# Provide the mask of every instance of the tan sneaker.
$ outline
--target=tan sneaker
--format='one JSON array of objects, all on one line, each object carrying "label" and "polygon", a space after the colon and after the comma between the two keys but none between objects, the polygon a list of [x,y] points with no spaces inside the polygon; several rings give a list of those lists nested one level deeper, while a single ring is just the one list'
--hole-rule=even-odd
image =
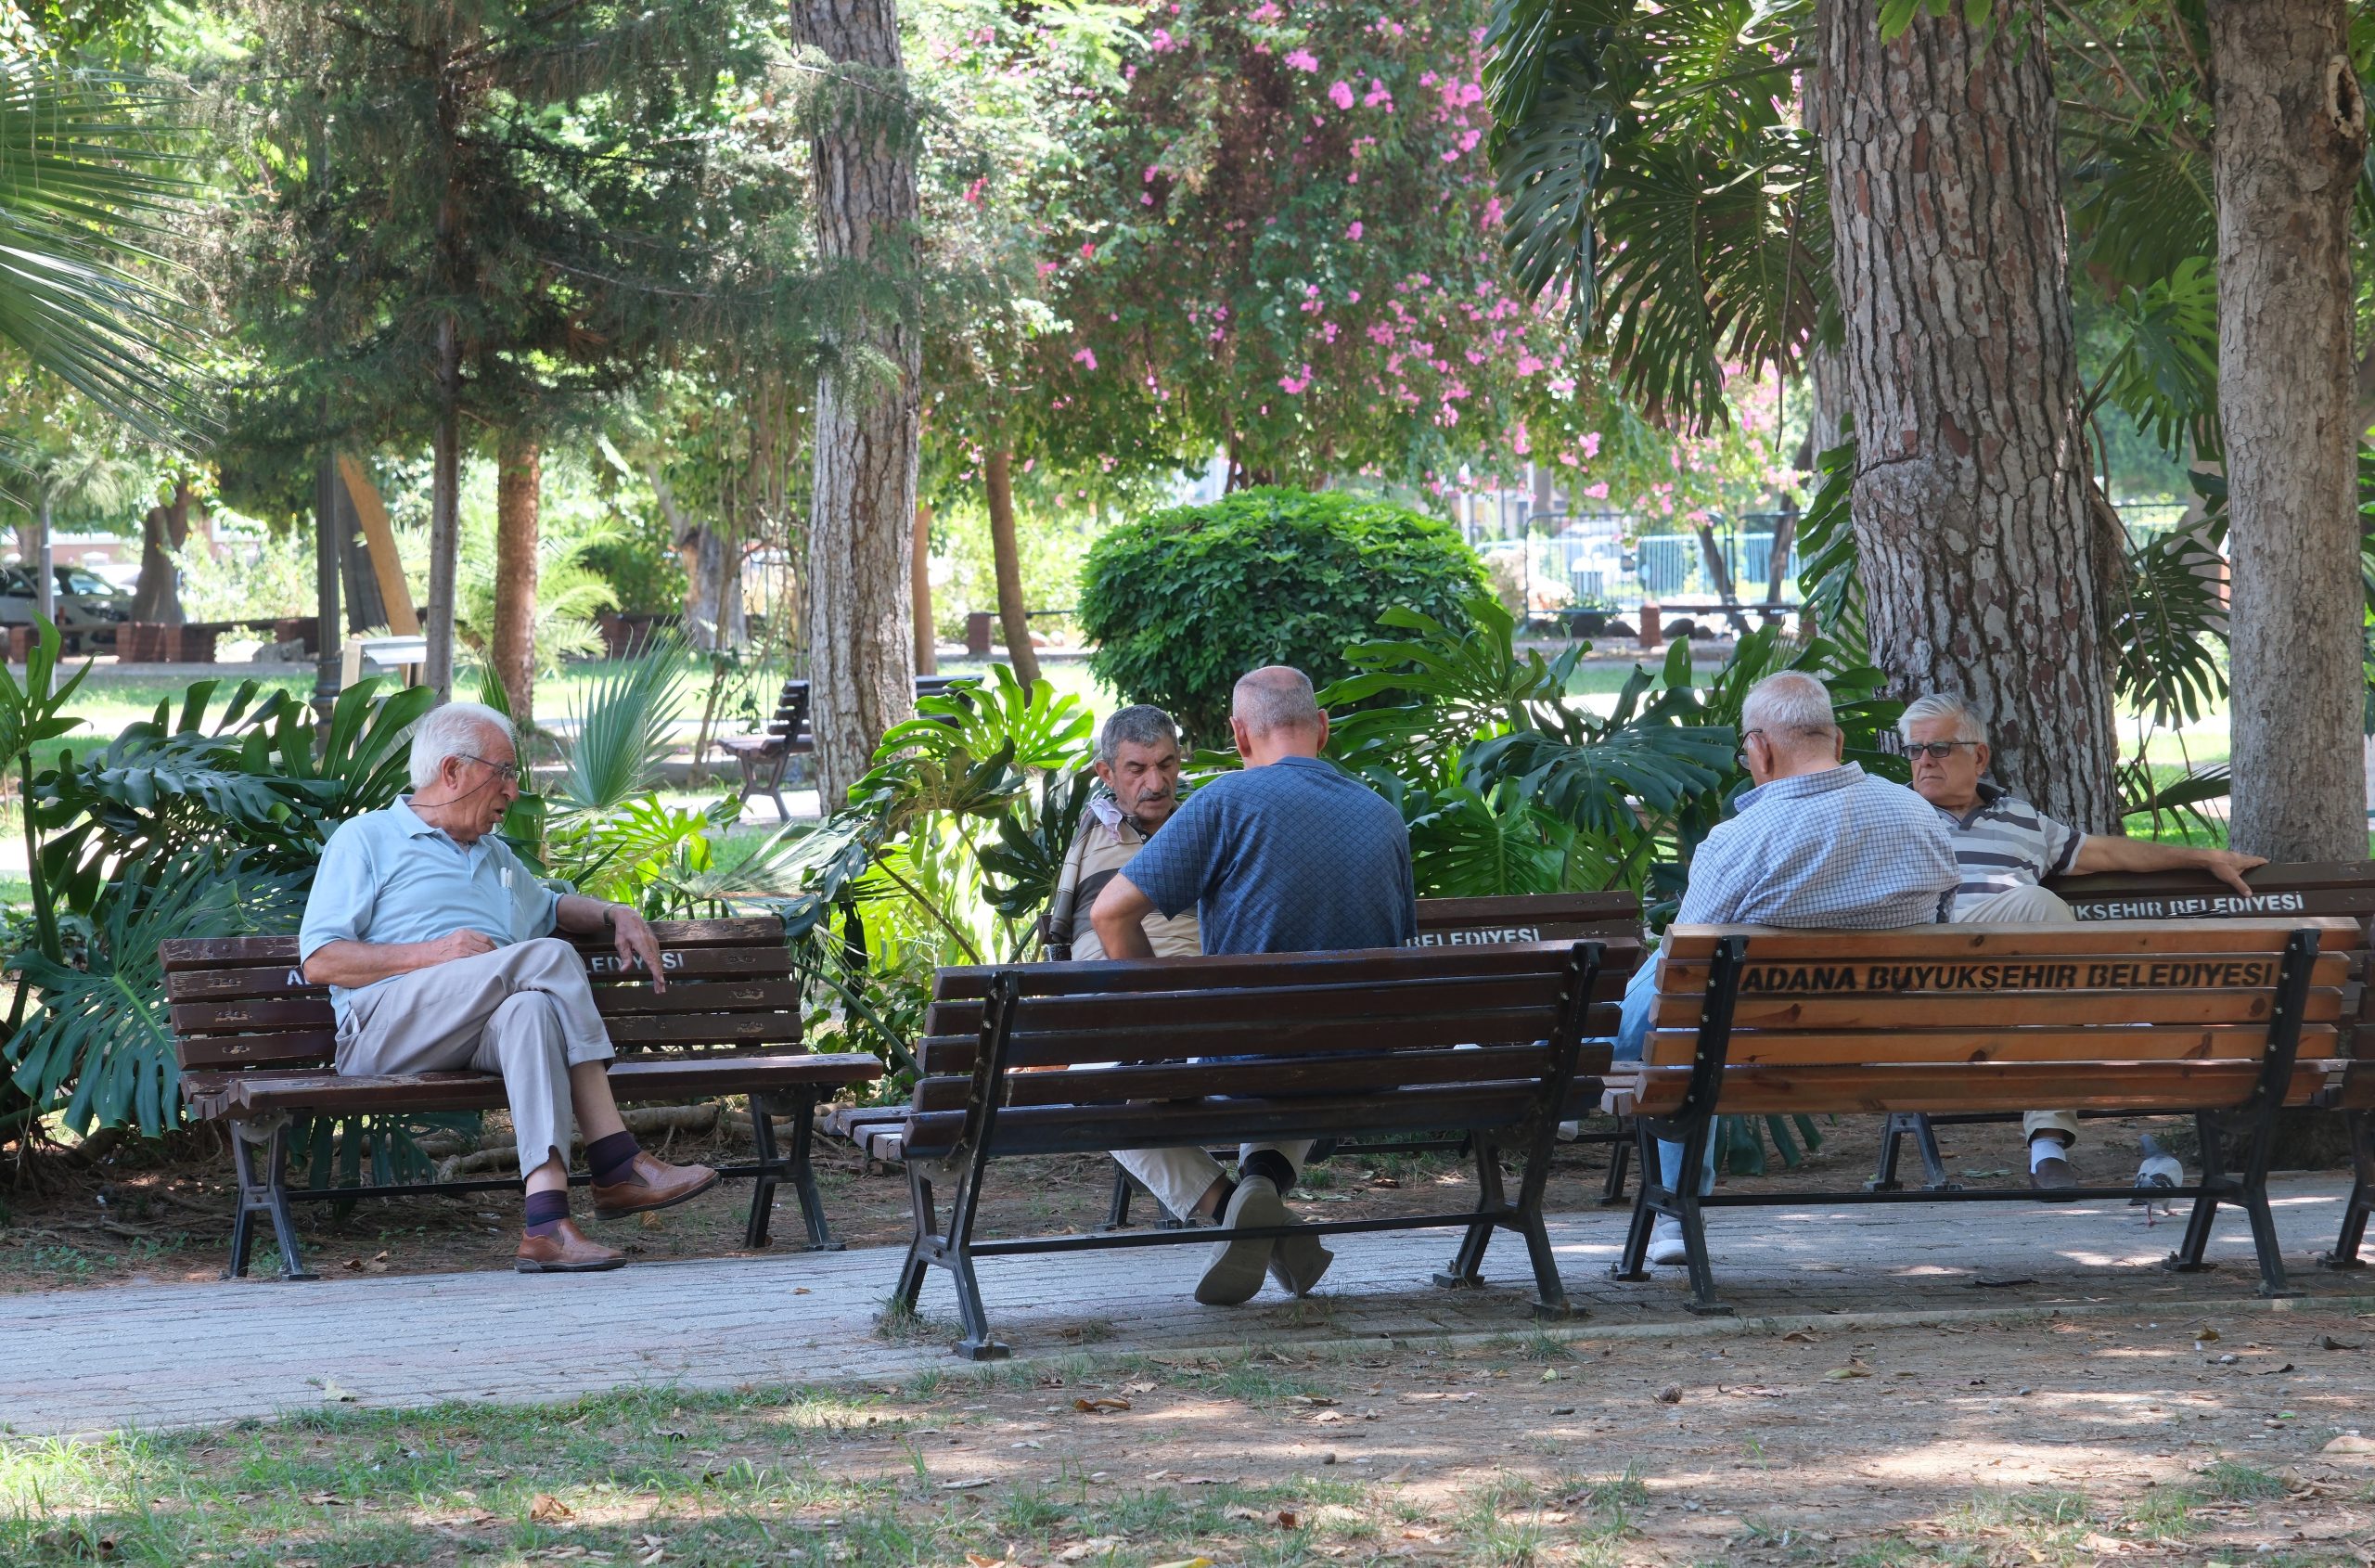
[{"label": "tan sneaker", "polygon": [[[1231,1239],[1217,1242],[1193,1296],[1201,1305],[1239,1305],[1258,1293],[1273,1258],[1275,1244],[1271,1239]],[[1281,1226],[1292,1222],[1273,1183],[1267,1177],[1252,1176],[1240,1180],[1219,1221],[1222,1227]]]},{"label": "tan sneaker", "polygon": [[566,1273],[608,1271],[622,1266],[625,1261],[625,1253],[597,1244],[579,1231],[572,1222],[564,1217],[551,1233],[542,1236],[524,1235],[515,1257],[515,1270],[524,1273],[556,1272]]},{"label": "tan sneaker", "polygon": [[674,1206],[709,1189],[719,1182],[719,1173],[705,1165],[673,1165],[660,1161],[639,1150],[627,1170],[614,1182],[592,1185],[596,1218],[608,1219]]}]

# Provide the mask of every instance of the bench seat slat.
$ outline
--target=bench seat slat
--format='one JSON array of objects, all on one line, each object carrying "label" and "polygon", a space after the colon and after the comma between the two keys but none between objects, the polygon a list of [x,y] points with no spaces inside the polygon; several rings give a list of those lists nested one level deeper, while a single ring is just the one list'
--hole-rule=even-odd
[{"label": "bench seat slat", "polygon": [[[918,1064],[927,1074],[962,1073],[971,1072],[979,1050],[978,1029],[971,1033],[927,1035],[916,1043]],[[1475,1014],[1460,1014],[1458,1025],[1431,1043],[1436,1046],[1523,1043],[1547,1037],[1547,1030],[1539,1028],[1518,1032],[1504,1039],[1490,1038]],[[1097,1049],[1074,1052],[1078,1060],[1158,1060],[1175,1053],[1140,1054],[1130,1049],[1132,1031],[1114,1031],[1094,1036]],[[1613,1038],[1621,1021],[1616,1004],[1595,1004],[1586,1013],[1585,1035],[1589,1038]],[[1275,1034],[1262,1034],[1231,1054],[1258,1054],[1268,1049]],[[930,1026],[939,1028],[944,1019],[937,1006],[930,1015]],[[1423,1048],[1431,1042],[1416,1038],[1402,1042],[1408,1048]],[[1357,1040],[1354,1048],[1379,1044],[1373,1034]],[[1213,1054],[1201,1048],[1175,1055]]]},{"label": "bench seat slat", "polygon": [[[1742,1066],[1727,1068],[1719,1105],[1725,1113],[1879,1114],[1891,1112],[2022,1112],[2041,1106],[2138,1112],[2231,1108],[2249,1099],[2260,1071],[2258,1062],[2144,1062],[2120,1065],[2114,1073],[2096,1061],[2070,1064],[1997,1063],[1817,1067]],[[1680,1107],[1690,1076],[1688,1068],[1656,1067],[1610,1074],[1610,1109],[1653,1114],[1670,1113]],[[2304,1105],[2327,1089],[2337,1063],[2307,1062],[2297,1066],[2285,1103]]]},{"label": "bench seat slat", "polygon": [[[2163,1060],[2237,1060],[2256,1063],[2266,1054],[2266,1026],[2213,1026],[1971,1031],[1878,1031],[1868,1034],[1784,1030],[1732,1033],[1727,1057],[1728,1064],[1783,1062],[1826,1065],[1949,1066],[1963,1062],[2116,1063]],[[1688,1066],[1698,1038],[1694,1030],[1660,1030],[1650,1035],[1646,1060],[1653,1066]],[[2337,1055],[2337,1030],[2329,1024],[2304,1027],[2296,1055],[2299,1060],[2329,1059]]]},{"label": "bench seat slat", "polygon": [[[1817,1030],[1894,1029],[1952,1026],[1956,1010],[1970,1010],[1983,1026],[2006,1028],[2098,1023],[2204,1024],[2265,1022],[2273,1010],[2273,991],[2198,990],[2151,993],[2075,992],[2000,996],[1969,1001],[1963,1009],[1942,1007],[1945,998],[1928,996],[1815,996],[1798,999],[1754,996],[1737,1000],[1732,1022],[1736,1038],[1751,1031],[1779,1028]],[[1702,1011],[1698,996],[1662,996],[1655,1022],[1661,1028],[1695,1028]],[[2331,1022],[2344,1016],[2346,993],[2343,987],[2312,989],[2304,1011],[2305,1022]],[[2348,1006],[2355,1016],[2358,997],[2350,995]]]},{"label": "bench seat slat", "polygon": [[[1072,1153],[1281,1137],[1343,1137],[1363,1134],[1514,1127],[1534,1104],[1534,1087],[1495,1086],[1432,1088],[1404,1093],[1366,1093],[1351,1099],[1250,1097],[1188,1103],[1098,1107],[1094,1118],[1085,1118],[1071,1105],[1001,1111],[992,1131],[991,1154]],[[966,1118],[961,1111],[911,1115],[905,1138],[910,1157],[932,1158],[955,1146]]]},{"label": "bench seat slat", "polygon": [[[227,1086],[201,1081],[229,1107],[248,1111],[289,1110],[326,1112],[495,1108],[506,1103],[500,1077],[472,1073],[437,1073],[407,1075],[344,1076],[324,1072],[311,1073],[240,1074]],[[881,1062],[867,1055],[723,1053],[677,1057],[649,1055],[613,1061],[608,1074],[615,1095],[622,1099],[686,1098],[803,1086],[841,1086],[871,1081],[881,1074]]]}]

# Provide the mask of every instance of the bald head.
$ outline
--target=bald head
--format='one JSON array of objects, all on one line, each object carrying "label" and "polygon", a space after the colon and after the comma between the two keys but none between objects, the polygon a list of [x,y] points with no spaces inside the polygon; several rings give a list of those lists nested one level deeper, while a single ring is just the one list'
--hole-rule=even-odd
[{"label": "bald head", "polygon": [[1327,717],[1319,707],[1309,676],[1290,666],[1275,665],[1256,669],[1240,677],[1233,688],[1231,724],[1239,752],[1248,766],[1262,766],[1283,756],[1316,757],[1324,746],[1329,729]]},{"label": "bald head", "polygon": [[1821,682],[1801,672],[1786,671],[1768,676],[1752,686],[1743,700],[1741,714],[1742,753],[1756,782],[1821,771],[1838,765],[1842,754],[1843,738],[1838,729],[1829,691]]}]

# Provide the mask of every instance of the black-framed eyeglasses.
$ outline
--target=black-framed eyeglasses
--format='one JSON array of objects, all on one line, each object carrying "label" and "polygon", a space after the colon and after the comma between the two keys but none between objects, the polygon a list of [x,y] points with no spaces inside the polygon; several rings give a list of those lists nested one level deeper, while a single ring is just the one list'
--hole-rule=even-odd
[{"label": "black-framed eyeglasses", "polygon": [[501,781],[507,783],[516,783],[521,775],[517,761],[509,763],[498,763],[469,753],[459,753],[464,757],[492,770]]},{"label": "black-framed eyeglasses", "polygon": [[1975,741],[1958,739],[1949,741],[1906,742],[1905,754],[1910,759],[1926,755],[1932,760],[1941,761],[1946,760],[1959,748],[1976,745]]}]

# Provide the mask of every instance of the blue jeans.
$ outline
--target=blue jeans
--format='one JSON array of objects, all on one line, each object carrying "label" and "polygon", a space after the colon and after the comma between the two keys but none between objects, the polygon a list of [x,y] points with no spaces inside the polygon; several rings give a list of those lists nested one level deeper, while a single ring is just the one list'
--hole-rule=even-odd
[{"label": "blue jeans", "polygon": [[[1642,1060],[1655,1010],[1657,961],[1653,958],[1644,962],[1631,976],[1622,1003],[1620,1029],[1613,1045],[1613,1059],[1620,1062]],[[1659,1140],[1661,1181],[1669,1190],[1678,1190],[1683,1147],[1679,1142]],[[1714,1183],[1714,1148],[1712,1135],[1708,1140],[1699,1190],[1701,1197],[1711,1192]]]}]

